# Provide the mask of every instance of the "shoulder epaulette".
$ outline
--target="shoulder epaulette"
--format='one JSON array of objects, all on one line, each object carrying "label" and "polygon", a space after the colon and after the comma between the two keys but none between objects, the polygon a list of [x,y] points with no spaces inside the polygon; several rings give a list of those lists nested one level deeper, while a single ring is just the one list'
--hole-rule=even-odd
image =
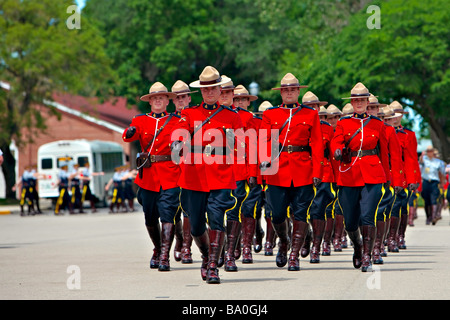
[{"label": "shoulder epaulette", "polygon": [[274,106],[266,109],[266,110],[270,110],[279,108],[281,106],[277,105],[279,106]]},{"label": "shoulder epaulette", "polygon": [[139,117],[140,116],[144,116],[148,114],[145,113],[143,114],[139,114],[134,116],[133,118]]},{"label": "shoulder epaulette", "polygon": [[253,114],[253,119],[257,119],[262,120],[262,117],[259,116],[255,114]]},{"label": "shoulder epaulette", "polygon": [[331,124],[323,120],[320,120],[320,123],[323,124],[330,126],[331,126]]},{"label": "shoulder epaulette", "polygon": [[312,107],[302,104],[300,106],[303,108],[307,108],[313,110],[317,110]]},{"label": "shoulder epaulette", "polygon": [[352,115],[348,115],[348,116],[341,117],[339,120],[339,121],[352,118]]},{"label": "shoulder epaulette", "polygon": [[232,108],[228,106],[222,105],[223,108],[226,109],[235,113],[238,113],[238,111],[233,109]]},{"label": "shoulder epaulette", "polygon": [[244,109],[239,107],[237,108],[236,109],[236,110],[243,111],[253,114],[252,112],[246,109]]},{"label": "shoulder epaulette", "polygon": [[381,119],[375,116],[371,115],[369,117],[376,120],[383,121]]},{"label": "shoulder epaulette", "polygon": [[403,126],[403,130],[405,130],[409,131],[414,132],[414,131],[408,128],[404,127]]},{"label": "shoulder epaulette", "polygon": [[394,127],[392,125],[385,123],[383,124],[388,127]]}]

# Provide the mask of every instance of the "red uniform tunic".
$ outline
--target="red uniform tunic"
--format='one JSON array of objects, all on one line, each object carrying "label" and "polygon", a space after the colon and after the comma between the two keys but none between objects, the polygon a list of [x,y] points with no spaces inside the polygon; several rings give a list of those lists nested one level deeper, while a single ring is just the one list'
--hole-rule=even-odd
[{"label": "red uniform tunic", "polygon": [[[274,159],[271,165],[271,169],[277,168],[276,172],[269,170],[262,172],[267,184],[276,186],[289,187],[293,184],[294,187],[309,185],[313,183],[313,178],[315,177],[320,179],[323,175],[323,152],[322,134],[318,112],[312,108],[304,105],[297,104],[295,108],[288,108],[283,105],[267,109],[263,114],[263,118],[260,129],[260,139],[267,141],[267,150],[266,155],[261,154],[261,162],[266,161],[270,161],[271,149],[272,143],[280,143],[280,148],[283,146],[288,147],[311,146],[311,154],[307,151],[293,152],[280,152],[279,157]],[[297,111],[300,106],[301,110],[292,117],[290,125],[288,123],[280,133],[278,141],[271,141],[271,129],[280,129],[288,118]],[[274,154],[272,158],[278,156]]]},{"label": "red uniform tunic", "polygon": [[400,128],[397,128],[396,132],[401,146],[402,152],[402,160],[404,168],[403,175],[404,173],[405,185],[402,187],[406,188],[409,184],[413,184],[417,183],[415,169],[416,171],[416,161],[418,164],[416,153],[411,154],[410,142],[410,138],[407,132]]},{"label": "red uniform tunic", "polygon": [[406,187],[406,183],[404,173],[404,167],[402,157],[402,153],[403,151],[395,130],[395,128],[389,125],[385,124],[385,128],[386,138],[388,143],[388,147],[390,168],[390,172],[387,178],[388,181],[391,181],[391,186],[396,187]]},{"label": "red uniform tunic", "polygon": [[[122,135],[123,141],[128,142],[139,140],[142,151],[150,152],[151,155],[171,155],[170,149],[171,133],[178,125],[179,118],[172,116],[170,120],[154,141],[153,146],[149,146],[147,150],[144,150],[152,140],[156,132],[165,122],[169,116],[168,112],[159,114],[150,113],[136,116],[132,119],[130,126],[136,127],[136,133],[129,139],[126,138],[126,129]],[[165,190],[178,187],[177,183],[180,173],[180,169],[178,165],[170,161],[153,162],[150,168],[143,168],[143,178],[137,175],[134,182],[140,187],[147,190],[158,192],[162,189]]]},{"label": "red uniform tunic", "polygon": [[331,144],[333,155],[336,149],[342,150],[345,144],[358,129],[362,127],[363,122],[371,120],[350,142],[348,146],[352,151],[367,150],[372,150],[376,148],[378,143],[380,148],[378,155],[354,156],[349,164],[341,163],[339,168],[338,185],[342,186],[355,187],[363,186],[366,184],[374,184],[385,183],[390,172],[387,145],[387,141],[384,128],[384,123],[378,118],[369,115],[365,114],[343,117],[338,121],[335,133]]},{"label": "red uniform tunic", "polygon": [[332,156],[330,144],[332,139],[334,135],[334,131],[332,126],[327,122],[321,121],[322,139],[324,151],[323,164],[323,175],[321,178],[322,182],[330,183],[331,182],[335,182],[333,167],[331,161]]},{"label": "red uniform tunic", "polygon": [[[245,154],[238,154],[237,149],[238,146],[235,146],[235,165],[233,166],[235,175],[236,181],[245,180],[249,179],[249,165],[248,161],[249,149],[248,150],[249,143],[249,139],[246,139],[245,143]],[[251,128],[251,122],[253,118],[253,114],[249,111],[238,107],[233,110],[237,111],[241,119],[243,126],[244,132]]]},{"label": "red uniform tunic", "polygon": [[[183,152],[183,156],[184,162],[178,184],[181,188],[198,191],[206,192],[219,189],[236,189],[236,181],[233,166],[233,158],[227,140],[225,130],[233,130],[238,134],[236,130],[242,128],[242,122],[237,112],[228,107],[223,107],[223,109],[208,122],[204,124],[202,128],[196,132],[190,143],[193,147],[210,145],[218,150],[227,147],[230,152],[225,155],[207,155],[203,153],[193,153],[186,155],[185,151],[191,150],[186,143]],[[172,140],[180,140],[187,143],[195,128],[218,110],[219,104],[210,107],[203,103],[197,106],[182,110],[179,122],[179,128],[183,131],[175,131]]]},{"label": "red uniform tunic", "polygon": [[402,127],[399,128],[403,129],[408,135],[408,149],[409,153],[412,157],[413,161],[412,166],[412,172],[414,175],[416,184],[421,184],[422,181],[420,168],[417,155],[417,145],[418,145],[416,136],[415,132],[409,129]]}]

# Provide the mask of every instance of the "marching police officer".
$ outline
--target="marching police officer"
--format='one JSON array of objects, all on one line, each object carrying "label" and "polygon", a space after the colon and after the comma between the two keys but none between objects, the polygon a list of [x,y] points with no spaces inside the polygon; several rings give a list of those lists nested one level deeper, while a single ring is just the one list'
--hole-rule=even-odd
[{"label": "marching police officer", "polygon": [[[304,242],[308,227],[307,218],[308,210],[314,197],[314,189],[313,185],[318,186],[323,173],[323,152],[322,136],[319,118],[317,111],[310,107],[298,103],[300,88],[305,88],[292,73],[287,73],[281,81],[281,86],[271,90],[279,90],[283,103],[279,106],[267,109],[263,114],[260,132],[260,139],[267,143],[267,152],[260,152],[261,168],[268,187],[267,193],[272,211],[272,219],[273,225],[280,240],[280,244],[276,259],[277,267],[284,267],[288,261],[287,253],[290,242],[286,221],[288,206],[293,217],[292,245],[288,267],[288,271],[299,271],[299,252]],[[279,132],[278,138],[272,136],[272,130]]]},{"label": "marching police officer", "polygon": [[[141,97],[141,101],[148,101],[151,107],[151,113],[139,115],[133,118],[129,128],[125,129],[122,137],[125,142],[139,141],[142,150],[137,159],[137,168],[139,172],[134,181],[139,187],[137,194],[138,201],[143,207],[146,227],[154,246],[154,253],[150,262],[150,268],[156,268],[160,271],[170,271],[169,255],[174,236],[175,224],[175,217],[179,204],[179,198],[180,190],[177,184],[180,173],[179,166],[171,160],[170,147],[171,132],[178,126],[179,119],[168,113],[166,109],[170,99],[176,98],[176,94],[169,92],[162,83],[156,82],[150,88],[149,93]],[[158,217],[161,221],[161,231],[159,224]]]},{"label": "marching police officer", "polygon": [[[242,130],[242,122],[237,112],[229,107],[221,105],[218,102],[221,92],[221,85],[227,83],[230,79],[221,75],[214,67],[207,65],[199,76],[199,80],[193,82],[189,85],[194,88],[200,88],[203,100],[200,105],[182,110],[179,122],[179,129],[173,138],[172,153],[176,157],[181,151],[183,163],[180,178],[178,184],[181,188],[181,206],[189,217],[191,226],[191,233],[202,254],[201,276],[206,282],[211,284],[220,283],[218,268],[218,261],[224,244],[225,232],[224,218],[227,211],[231,210],[236,204],[236,199],[232,194],[232,190],[236,189],[236,182],[228,140],[233,140],[240,135],[239,130]],[[210,226],[209,233],[206,223]]]},{"label": "marching police officer", "polygon": [[[375,236],[375,219],[379,203],[383,197],[384,191],[383,185],[389,176],[389,164],[385,131],[383,130],[384,124],[378,117],[369,116],[366,112],[370,94],[368,90],[362,83],[357,83],[351,91],[351,97],[343,99],[351,99],[351,103],[354,109],[354,115],[344,117],[339,120],[331,145],[335,158],[342,160],[339,169],[338,183],[341,187],[339,194],[339,202],[342,208],[347,232],[354,246],[353,264],[355,268],[361,268],[363,272],[367,272],[371,266],[371,257]],[[361,236],[359,229],[361,221],[363,240]]]}]

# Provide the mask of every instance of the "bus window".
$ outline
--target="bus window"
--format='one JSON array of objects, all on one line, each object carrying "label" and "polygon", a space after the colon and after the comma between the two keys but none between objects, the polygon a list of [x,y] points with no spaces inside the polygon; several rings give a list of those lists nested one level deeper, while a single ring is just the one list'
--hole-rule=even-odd
[{"label": "bus window", "polygon": [[51,158],[45,158],[41,159],[41,168],[44,169],[52,169],[53,165],[52,160]]},{"label": "bus window", "polygon": [[121,152],[112,152],[108,153],[102,153],[101,155],[102,167],[102,171],[107,172],[113,172],[115,168],[115,167],[123,165],[123,153]]},{"label": "bus window", "polygon": [[84,167],[87,162],[89,162],[88,157],[86,156],[82,156],[84,157],[78,157],[78,159],[77,163],[78,163],[80,167]]}]

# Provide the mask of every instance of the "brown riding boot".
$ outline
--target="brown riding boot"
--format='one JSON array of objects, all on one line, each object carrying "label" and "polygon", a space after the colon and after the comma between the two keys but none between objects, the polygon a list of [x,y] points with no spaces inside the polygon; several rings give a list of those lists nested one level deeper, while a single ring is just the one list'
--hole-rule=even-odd
[{"label": "brown riding boot", "polygon": [[391,216],[390,223],[390,227],[387,240],[388,252],[399,252],[399,250],[396,239],[397,239],[397,234],[399,226],[400,219],[397,217]]},{"label": "brown riding boot", "polygon": [[159,265],[158,270],[161,271],[169,271],[170,269],[170,264],[169,259],[171,246],[173,242],[175,230],[175,225],[171,223],[162,223],[161,240],[161,249]]},{"label": "brown riding boot", "polygon": [[353,244],[354,250],[353,259],[353,265],[355,269],[361,268],[362,261],[362,257],[363,243],[361,238],[361,234],[359,228],[357,230],[353,231],[347,231],[347,233],[349,237]]},{"label": "brown riding boot", "polygon": [[324,234],[325,227],[327,222],[324,220],[317,219],[313,219],[312,222],[313,237],[313,241],[311,250],[310,255],[310,263],[320,263],[320,249],[322,241]]},{"label": "brown riding boot", "polygon": [[[308,229],[309,224],[305,222],[301,221],[294,220],[293,223],[292,246],[291,253],[290,252],[288,271],[300,271],[299,260],[299,256],[300,250],[305,241],[305,239]],[[319,245],[320,247],[320,242]]]},{"label": "brown riding boot", "polygon": [[366,272],[371,270],[372,264],[371,257],[374,244],[376,229],[376,227],[367,225],[363,225],[365,226],[362,226],[363,246],[363,253],[361,269],[362,272]]},{"label": "brown riding boot", "polygon": [[408,221],[408,225],[412,227],[414,226],[414,219],[416,218],[414,218],[416,214],[416,208],[412,206],[409,207]]},{"label": "brown riding boot", "polygon": [[155,269],[159,267],[160,258],[161,246],[161,232],[159,223],[157,223],[153,226],[146,226],[149,235],[151,239],[154,246],[153,253],[152,257],[150,261],[150,267],[151,269]]},{"label": "brown riding boot", "polygon": [[234,272],[238,270],[235,261],[234,253],[239,234],[241,227],[240,221],[227,220],[227,240],[225,258],[224,269],[228,272]]},{"label": "brown riding boot", "polygon": [[312,236],[312,232],[310,227],[309,224],[308,225],[305,238],[300,252],[301,257],[306,258],[310,253]]},{"label": "brown riding boot", "polygon": [[208,230],[205,230],[205,231],[202,235],[198,236],[193,236],[193,239],[198,247],[202,256],[201,272],[201,276],[203,280],[206,280],[207,276],[208,259],[209,253],[209,234]]},{"label": "brown riding boot", "polygon": [[335,253],[336,252],[340,252],[342,251],[341,240],[343,234],[344,224],[344,219],[343,215],[336,215],[335,217],[334,230],[333,245]]},{"label": "brown riding boot", "polygon": [[384,248],[384,239],[386,223],[387,222],[379,220],[381,221],[377,221],[376,228],[376,236],[374,244],[373,253],[373,263],[376,264],[383,264],[384,262],[381,255],[382,251],[382,245]]},{"label": "brown riding boot", "polygon": [[253,241],[254,249],[255,253],[259,253],[262,249],[262,241],[264,237],[265,234],[263,229],[261,225],[261,218],[255,220],[256,223],[255,228],[255,235]]},{"label": "brown riding boot", "polygon": [[330,217],[326,219],[325,229],[323,237],[322,251],[322,255],[325,256],[330,256],[331,254],[331,240],[334,227],[334,219]]},{"label": "brown riding boot", "polygon": [[183,224],[181,219],[179,219],[175,224],[175,240],[176,240],[174,248],[174,257],[175,261],[181,261],[181,253],[183,242]]},{"label": "brown riding boot", "polygon": [[289,238],[288,234],[288,230],[286,221],[283,222],[279,224],[277,224],[273,223],[273,226],[277,235],[279,239],[279,245],[278,252],[276,258],[276,265],[279,267],[283,267],[286,265],[287,261],[287,252],[289,248],[290,239]]},{"label": "brown riding boot", "polygon": [[272,224],[271,218],[265,218],[267,226],[266,233],[266,240],[264,250],[265,250],[264,255],[267,256],[272,256],[273,254],[273,249],[275,241],[276,235],[275,230]]},{"label": "brown riding boot", "polygon": [[401,249],[406,249],[405,236],[405,234],[408,222],[408,218],[407,214],[401,214],[400,219],[399,227],[398,232],[398,248]]},{"label": "brown riding boot", "polygon": [[206,277],[206,282],[209,284],[219,284],[220,282],[218,264],[219,257],[222,252],[223,245],[225,236],[225,232],[217,230],[210,230],[209,232],[210,236],[209,257],[207,270]]},{"label": "brown riding boot", "polygon": [[242,263],[253,263],[252,252],[252,243],[253,237],[255,232],[256,220],[252,218],[242,217],[242,221],[243,225],[242,230],[243,243],[242,256]]},{"label": "brown riding boot", "polygon": [[185,217],[183,217],[183,239],[181,253],[181,262],[184,264],[188,264],[193,263],[191,251],[192,241],[193,240],[190,229],[190,223],[189,218]]}]

